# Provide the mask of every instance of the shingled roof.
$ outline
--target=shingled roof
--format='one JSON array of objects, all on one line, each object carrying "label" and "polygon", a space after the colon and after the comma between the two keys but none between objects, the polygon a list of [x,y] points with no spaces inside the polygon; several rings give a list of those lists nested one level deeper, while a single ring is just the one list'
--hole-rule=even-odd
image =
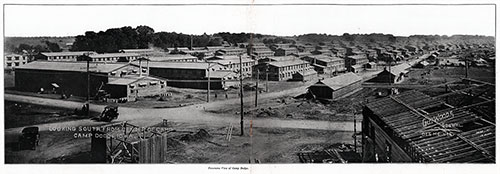
[{"label": "shingled roof", "polygon": [[[447,105],[439,99],[427,95],[418,91],[408,91],[400,94],[377,100],[366,105],[364,113],[369,112],[373,113],[372,119],[380,120],[390,131],[389,135],[395,138],[395,140],[412,158],[422,162],[436,162],[440,163],[449,162],[455,163],[462,162],[495,162],[495,125],[483,121],[475,126],[464,126],[473,123],[478,123],[481,119],[475,114],[463,108],[454,108]],[[421,133],[433,129],[441,130],[450,128],[445,125],[462,125],[453,130],[454,136],[439,136],[437,135],[431,136]],[[441,119],[437,121],[435,118],[442,118],[443,114],[447,116],[446,119]],[[428,125],[422,123],[427,121]]]}]

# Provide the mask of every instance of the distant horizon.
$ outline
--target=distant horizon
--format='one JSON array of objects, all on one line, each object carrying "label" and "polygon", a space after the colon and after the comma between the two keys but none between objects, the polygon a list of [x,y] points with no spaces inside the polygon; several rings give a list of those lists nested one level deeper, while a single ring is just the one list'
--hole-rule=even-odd
[{"label": "distant horizon", "polygon": [[372,6],[354,5],[350,6],[334,5],[278,5],[270,6],[262,5],[258,6],[244,5],[191,5],[179,6],[157,5],[121,5],[117,6],[107,5],[80,6],[74,5],[8,5],[4,5],[4,36],[13,37],[32,37],[71,36],[83,35],[87,31],[104,31],[110,28],[119,28],[125,26],[133,26],[146,25],[158,31],[173,32],[198,35],[205,33],[216,33],[221,31],[233,33],[262,33],[266,35],[285,36],[291,36],[311,33],[335,35],[341,35],[345,33],[389,33],[395,36],[407,37],[411,35],[465,35],[496,36],[496,17],[495,5],[382,5]]},{"label": "distant horizon", "polygon": [[[396,35],[389,33],[375,33],[377,32],[371,33],[352,33],[344,32],[353,35],[366,35],[375,34],[392,35],[396,37],[401,37],[418,36],[416,35],[423,36],[445,36],[449,37],[458,35],[471,36],[489,37],[493,37],[496,38],[495,35],[489,35],[469,34],[453,34],[449,35],[429,34],[418,34],[404,35],[406,36],[400,35]],[[318,33],[307,33],[296,35],[289,36],[289,35],[286,36],[269,34],[261,33],[253,33],[256,34],[267,35],[271,36],[282,37],[291,37],[310,34],[317,34],[319,35],[324,34],[332,36],[342,36],[342,34],[338,34]],[[43,36],[4,36],[7,37],[22,37],[27,38],[34,37],[32,38],[39,37],[75,37],[79,35],[85,35],[85,33],[76,35],[58,36],[51,35]],[[205,33],[208,35],[214,35],[218,33],[240,33],[248,33],[246,32],[236,32],[220,31],[222,32],[212,33]],[[162,32],[167,32],[171,33],[175,32],[176,33],[181,34],[191,35],[191,34],[187,33],[180,32],[174,31],[155,31],[155,33]],[[97,33],[101,31],[107,31],[105,30],[100,30],[98,31],[92,31],[96,33]],[[204,34],[192,34],[198,36]],[[135,28],[135,27],[130,26],[130,27]],[[125,27],[129,27],[127,26],[122,26]],[[117,27],[112,27],[115,28]],[[108,28],[111,29],[113,28]]]}]

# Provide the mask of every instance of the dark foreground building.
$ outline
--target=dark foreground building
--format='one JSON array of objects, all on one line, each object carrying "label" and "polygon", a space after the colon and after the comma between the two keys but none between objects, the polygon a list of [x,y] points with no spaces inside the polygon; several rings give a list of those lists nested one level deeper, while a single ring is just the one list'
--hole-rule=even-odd
[{"label": "dark foreground building", "polygon": [[314,84],[309,87],[309,93],[313,95],[314,98],[323,99],[334,99],[340,97],[361,87],[362,78],[354,73],[350,72],[345,74],[339,75],[335,77],[322,80]]},{"label": "dark foreground building", "polygon": [[110,94],[109,98],[122,98],[126,97],[128,101],[132,101],[139,97],[162,95],[166,92],[166,81],[151,77],[147,77],[148,70],[144,68],[140,72],[139,67],[133,66],[127,63],[89,63],[89,73],[87,73],[87,63],[83,62],[60,62],[36,61],[16,68],[15,75],[15,88],[21,91],[34,92],[46,92],[53,93],[86,97],[87,95],[87,79],[90,83],[89,87],[90,97],[94,98],[98,92]]},{"label": "dark foreground building", "polygon": [[456,108],[438,99],[417,91],[408,91],[397,95],[391,96],[369,103],[364,107],[363,112],[362,132],[363,138],[363,158],[364,162],[411,162],[434,163],[495,163],[495,125],[492,123],[471,112],[466,107]]},{"label": "dark foreground building", "polygon": [[[68,95],[83,96],[87,96],[87,64],[82,62],[59,62],[37,61],[16,68],[15,75],[15,86],[17,90],[32,92],[46,91],[51,91],[59,93],[63,93]],[[90,95],[93,97],[101,86],[108,83],[108,76],[110,73],[128,65],[125,64],[103,64],[93,63],[89,65],[90,77]]]}]

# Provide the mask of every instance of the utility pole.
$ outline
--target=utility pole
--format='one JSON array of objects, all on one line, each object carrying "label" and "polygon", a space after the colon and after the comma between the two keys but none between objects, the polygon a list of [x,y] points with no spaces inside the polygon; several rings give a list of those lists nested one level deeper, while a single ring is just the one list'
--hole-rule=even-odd
[{"label": "utility pole", "polygon": [[243,119],[244,115],[243,110],[243,87],[242,66],[242,61],[241,54],[239,55],[240,65],[240,118],[241,116],[240,121],[241,132],[240,136],[243,136],[244,134],[244,123]]},{"label": "utility pole", "polygon": [[207,92],[207,102],[210,102],[210,64],[211,63],[207,62],[208,66],[207,71],[208,77]]},{"label": "utility pole", "polygon": [[256,88],[255,93],[255,107],[259,106],[258,105],[258,95],[259,89],[258,85],[259,79],[260,71],[258,68],[256,72],[257,73],[256,78],[256,85],[255,90]]},{"label": "utility pole", "polygon": [[[356,109],[352,108],[353,115],[354,131],[353,137],[354,141],[354,150],[356,154],[357,152],[357,142],[356,131],[357,133],[356,126],[356,117],[355,110]],[[351,107],[353,107],[352,105]]]},{"label": "utility pole", "polygon": [[86,54],[84,54],[84,58],[86,59],[87,63],[87,95],[86,99],[87,103],[85,104],[86,106],[87,112],[87,116],[90,117],[90,100],[89,102],[90,98],[90,73],[89,69],[90,67],[89,65],[90,61],[90,57]]},{"label": "utility pole", "polygon": [[468,77],[469,71],[468,73],[469,69],[469,64],[468,59],[466,56],[464,60],[465,60],[465,78],[469,78]]},{"label": "utility pole", "polygon": [[266,92],[269,92],[268,87],[268,78],[269,64],[266,63]]}]

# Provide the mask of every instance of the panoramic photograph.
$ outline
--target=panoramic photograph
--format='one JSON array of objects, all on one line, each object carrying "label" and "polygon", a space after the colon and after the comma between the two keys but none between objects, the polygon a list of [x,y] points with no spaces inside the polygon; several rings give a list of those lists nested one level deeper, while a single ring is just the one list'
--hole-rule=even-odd
[{"label": "panoramic photograph", "polygon": [[477,163],[491,165],[496,164],[495,67],[496,4],[458,5],[349,5],[309,4],[267,5],[263,4],[181,5],[38,4],[4,4],[3,79],[3,156],[5,164],[278,164],[440,163],[463,164]]}]

